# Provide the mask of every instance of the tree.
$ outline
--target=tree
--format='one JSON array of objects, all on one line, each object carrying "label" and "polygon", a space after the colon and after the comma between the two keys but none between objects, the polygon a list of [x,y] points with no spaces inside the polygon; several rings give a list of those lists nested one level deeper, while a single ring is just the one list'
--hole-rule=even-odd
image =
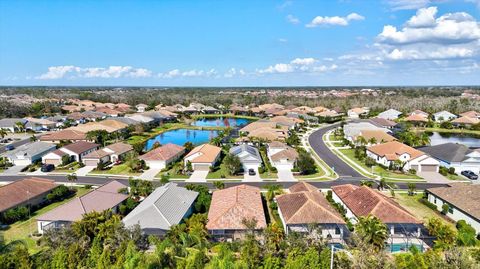
[{"label": "tree", "polygon": [[67,175],[67,180],[72,183],[73,186],[73,182],[74,182],[78,180],[77,174],[76,176],[76,173],[72,173]]},{"label": "tree", "polygon": [[186,164],[186,170],[187,172],[191,172],[193,171],[193,167],[191,162],[189,159]]},{"label": "tree", "polygon": [[18,132],[22,132],[26,130],[25,125],[27,124],[24,122],[17,122],[16,121],[15,126],[18,131]]},{"label": "tree", "polygon": [[37,137],[35,135],[31,135],[33,136],[30,136],[29,140],[32,142],[33,142],[37,141]]},{"label": "tree", "polygon": [[100,144],[103,146],[105,146],[105,144],[109,137],[109,133],[105,130],[93,130],[86,133],[86,139],[92,141],[93,141],[98,144]]},{"label": "tree", "polygon": [[62,166],[66,166],[67,165],[71,162],[71,158],[70,155],[66,154],[64,155],[63,155],[61,159],[62,163]]},{"label": "tree", "polygon": [[408,190],[408,194],[409,196],[413,196],[415,194],[416,188],[416,184],[411,182],[407,184]]},{"label": "tree", "polygon": [[267,188],[267,192],[266,197],[268,201],[273,201],[273,198],[277,195],[281,194],[283,192],[282,190],[282,186],[278,184],[269,184],[265,187]]},{"label": "tree", "polygon": [[213,184],[216,188],[220,190],[220,189],[224,189],[225,185],[223,181],[214,181]]},{"label": "tree", "polygon": [[443,223],[439,218],[429,218],[425,226],[430,235],[436,237],[434,248],[441,249],[447,249],[453,247],[457,239],[457,235],[455,231],[448,225]]},{"label": "tree", "polygon": [[170,179],[170,176],[167,174],[165,173],[161,175],[160,183],[163,184],[163,185],[168,183]]},{"label": "tree", "polygon": [[233,175],[239,172],[242,167],[242,164],[239,158],[239,157],[229,153],[229,154],[226,155],[223,162],[229,175]]},{"label": "tree", "polygon": [[194,147],[193,143],[191,142],[186,142],[184,145],[185,150],[186,152],[190,152]]},{"label": "tree", "polygon": [[2,139],[8,134],[6,130],[3,128],[1,128],[0,131],[0,136]]},{"label": "tree", "polygon": [[300,139],[296,133],[297,132],[293,132],[286,138],[285,142],[289,145],[293,147],[296,146],[300,145]]},{"label": "tree", "polygon": [[315,173],[317,168],[316,167],[314,159],[306,152],[304,151],[300,151],[299,156],[297,160],[296,165],[298,169],[302,175],[314,174]]},{"label": "tree", "polygon": [[359,217],[358,222],[355,226],[355,233],[359,236],[362,241],[372,245],[373,248],[378,251],[383,249],[385,245],[385,241],[386,241],[388,237],[388,233],[387,226],[380,221],[377,217],[370,215],[365,217]]},{"label": "tree", "polygon": [[378,189],[380,190],[384,190],[387,186],[386,180],[385,178],[381,178],[378,184]]}]

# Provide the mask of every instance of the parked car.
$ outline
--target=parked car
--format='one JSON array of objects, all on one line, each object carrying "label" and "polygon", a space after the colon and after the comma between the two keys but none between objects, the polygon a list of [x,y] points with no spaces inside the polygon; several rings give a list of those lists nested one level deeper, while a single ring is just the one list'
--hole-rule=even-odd
[{"label": "parked car", "polygon": [[250,176],[254,176],[256,174],[254,169],[250,169],[249,168],[248,173]]},{"label": "parked car", "polygon": [[478,175],[476,175],[473,171],[467,170],[463,171],[462,170],[461,174],[466,177],[472,180],[476,180],[478,179]]},{"label": "parked car", "polygon": [[5,150],[10,151],[16,148],[12,145],[7,145],[5,148]]},{"label": "parked car", "polygon": [[49,172],[53,170],[55,169],[53,168],[55,168],[53,164],[44,164],[43,166],[42,164],[41,171],[42,172]]}]

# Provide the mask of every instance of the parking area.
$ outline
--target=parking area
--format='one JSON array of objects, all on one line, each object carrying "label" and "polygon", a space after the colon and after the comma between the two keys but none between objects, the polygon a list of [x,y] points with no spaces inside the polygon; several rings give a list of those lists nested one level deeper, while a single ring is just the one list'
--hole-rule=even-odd
[{"label": "parking area", "polygon": [[451,182],[451,181],[442,175],[437,172],[417,172],[417,175],[423,178],[429,183],[447,183]]},{"label": "parking area", "polygon": [[186,182],[206,182],[206,178],[209,172],[209,170],[194,170],[192,174],[189,179],[186,180]]},{"label": "parking area", "polygon": [[278,174],[278,181],[288,181],[286,182],[298,181],[298,180],[294,178],[293,174],[289,168],[277,168]]},{"label": "parking area", "polygon": [[258,182],[262,181],[262,180],[259,175],[258,171],[258,167],[256,168],[252,168],[254,167],[248,169],[252,169],[256,172],[255,173],[254,175],[249,175],[249,173],[247,169],[244,174],[244,178],[243,181],[246,182]]}]

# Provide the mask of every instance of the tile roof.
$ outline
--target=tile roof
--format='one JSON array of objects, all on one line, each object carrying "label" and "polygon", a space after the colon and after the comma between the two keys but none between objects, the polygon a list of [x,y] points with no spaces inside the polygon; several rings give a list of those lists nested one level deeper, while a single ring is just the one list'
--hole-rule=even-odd
[{"label": "tile roof", "polygon": [[166,161],[171,159],[172,158],[185,150],[185,148],[175,144],[169,143],[154,149],[138,157],[141,159],[147,161]]},{"label": "tile roof", "polygon": [[119,143],[116,143],[109,145],[106,147],[105,148],[110,150],[114,152],[115,154],[120,155],[130,151],[134,149],[133,148],[131,145],[121,142],[117,142]]},{"label": "tile roof", "polygon": [[272,160],[273,161],[277,161],[284,160],[284,159],[293,161],[297,159],[299,154],[298,153],[294,148],[288,147],[287,148],[270,156],[270,157]]},{"label": "tile roof", "polygon": [[475,218],[478,221],[480,221],[480,185],[474,184],[457,183],[453,183],[446,187],[438,187],[427,189],[427,191],[431,193]]},{"label": "tile roof", "polygon": [[401,154],[407,153],[410,155],[410,159],[414,159],[419,157],[426,154],[425,153],[397,141],[392,141],[385,143],[376,145],[368,147],[367,150],[381,157],[386,156],[388,160],[396,160]]},{"label": "tile roof", "polygon": [[277,203],[280,211],[286,224],[309,224],[307,223],[322,224],[326,223],[330,224],[334,223],[339,224],[345,224],[345,222],[340,214],[331,206],[322,193],[317,190],[313,191],[306,191],[284,194],[276,197]]},{"label": "tile roof", "polygon": [[442,144],[433,146],[422,147],[421,150],[426,153],[435,158],[439,159],[443,161],[452,162],[460,162],[466,159],[466,155],[473,151],[463,144],[451,143]]},{"label": "tile roof", "polygon": [[100,159],[102,158],[110,155],[110,152],[108,152],[103,149],[99,149],[94,151],[93,151],[82,157],[83,160],[90,159]]},{"label": "tile roof", "polygon": [[66,129],[60,131],[44,135],[39,138],[39,140],[44,141],[51,141],[70,140],[85,140],[86,138],[86,133],[75,130],[70,129]]},{"label": "tile roof", "polygon": [[214,162],[217,157],[221,152],[222,149],[213,145],[207,144],[203,144],[196,147],[185,156],[186,159],[199,151],[200,155],[191,160],[190,159],[191,163],[209,163]]},{"label": "tile roof", "polygon": [[288,189],[291,193],[300,192],[306,192],[304,191],[313,192],[317,192],[319,191],[318,188],[317,188],[311,184],[304,182],[300,182],[293,185]]},{"label": "tile roof", "polygon": [[427,117],[426,117],[421,114],[411,114],[411,115],[405,118],[405,121],[422,122],[428,122],[428,121]]},{"label": "tile roof", "polygon": [[71,222],[81,220],[84,214],[89,213],[94,211],[99,212],[113,208],[129,197],[126,194],[118,193],[119,189],[128,187],[116,181],[112,181],[95,190],[92,191],[82,196],[76,198],[38,217],[37,220],[54,221],[69,221]]},{"label": "tile roof", "polygon": [[220,229],[237,230],[245,230],[246,228],[242,223],[242,219],[256,219],[257,223],[256,229],[262,229],[267,226],[259,188],[246,185],[240,185],[220,190],[217,190],[213,192],[211,204],[208,214],[208,221],[206,228],[210,230]]},{"label": "tile roof", "polygon": [[469,111],[459,114],[462,116],[464,116],[473,118],[477,117],[476,118],[480,117],[480,112],[475,111],[471,110],[473,111]]},{"label": "tile roof", "polygon": [[369,141],[373,138],[378,142],[376,143],[385,142],[389,142],[397,140],[396,138],[386,133],[382,130],[362,130],[360,135],[368,142]]},{"label": "tile roof", "polygon": [[179,224],[190,208],[198,195],[198,193],[182,187],[178,187],[176,183],[169,183],[156,189],[147,197],[132,211],[121,221],[128,227],[137,224],[143,229],[154,229],[169,230],[172,225]]},{"label": "tile roof", "polygon": [[460,117],[451,121],[452,123],[465,124],[476,124],[480,123],[480,119],[473,117],[465,116],[461,116],[463,117]]},{"label": "tile roof", "polygon": [[77,154],[80,154],[87,151],[98,148],[100,146],[99,144],[83,141],[78,141],[64,146],[63,148],[71,151]]},{"label": "tile roof", "polygon": [[387,224],[392,223],[412,223],[419,224],[422,222],[393,200],[389,198],[377,191],[365,186],[358,187],[353,185],[348,184],[346,185],[333,186],[332,190],[352,212],[357,217],[371,215],[375,216],[381,220],[382,222]]},{"label": "tile roof", "polygon": [[29,199],[31,199],[40,195],[48,192],[57,187],[57,186],[53,180],[46,179],[34,177],[28,177],[0,187],[0,213],[8,209],[12,208],[25,202]]},{"label": "tile roof", "polygon": [[371,118],[370,120],[373,124],[378,125],[382,127],[392,127],[396,125],[397,123],[393,121],[387,119],[376,117],[375,118]]}]

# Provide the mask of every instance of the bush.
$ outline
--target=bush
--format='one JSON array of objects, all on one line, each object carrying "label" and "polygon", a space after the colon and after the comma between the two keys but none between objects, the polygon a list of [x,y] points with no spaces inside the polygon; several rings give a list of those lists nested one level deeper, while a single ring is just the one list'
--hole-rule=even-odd
[{"label": "bush", "polygon": [[449,172],[449,170],[447,168],[443,167],[439,167],[439,173],[444,176],[447,176]]},{"label": "bush", "polygon": [[456,175],[455,168],[454,167],[450,167],[448,170],[448,173],[454,175]]},{"label": "bush", "polygon": [[442,205],[442,208],[441,213],[445,215],[448,213],[449,209],[449,205],[445,203]]},{"label": "bush", "polygon": [[414,169],[410,169],[409,168],[408,173],[413,175],[416,174],[416,170]]},{"label": "bush", "polygon": [[436,211],[437,210],[438,210],[437,206],[434,204],[430,202],[426,199],[425,198],[421,198],[419,201],[423,204],[430,208],[431,209]]},{"label": "bush", "polygon": [[371,158],[372,157],[367,157],[365,160],[365,164],[367,167],[371,167],[375,165],[376,163],[375,159]]}]

